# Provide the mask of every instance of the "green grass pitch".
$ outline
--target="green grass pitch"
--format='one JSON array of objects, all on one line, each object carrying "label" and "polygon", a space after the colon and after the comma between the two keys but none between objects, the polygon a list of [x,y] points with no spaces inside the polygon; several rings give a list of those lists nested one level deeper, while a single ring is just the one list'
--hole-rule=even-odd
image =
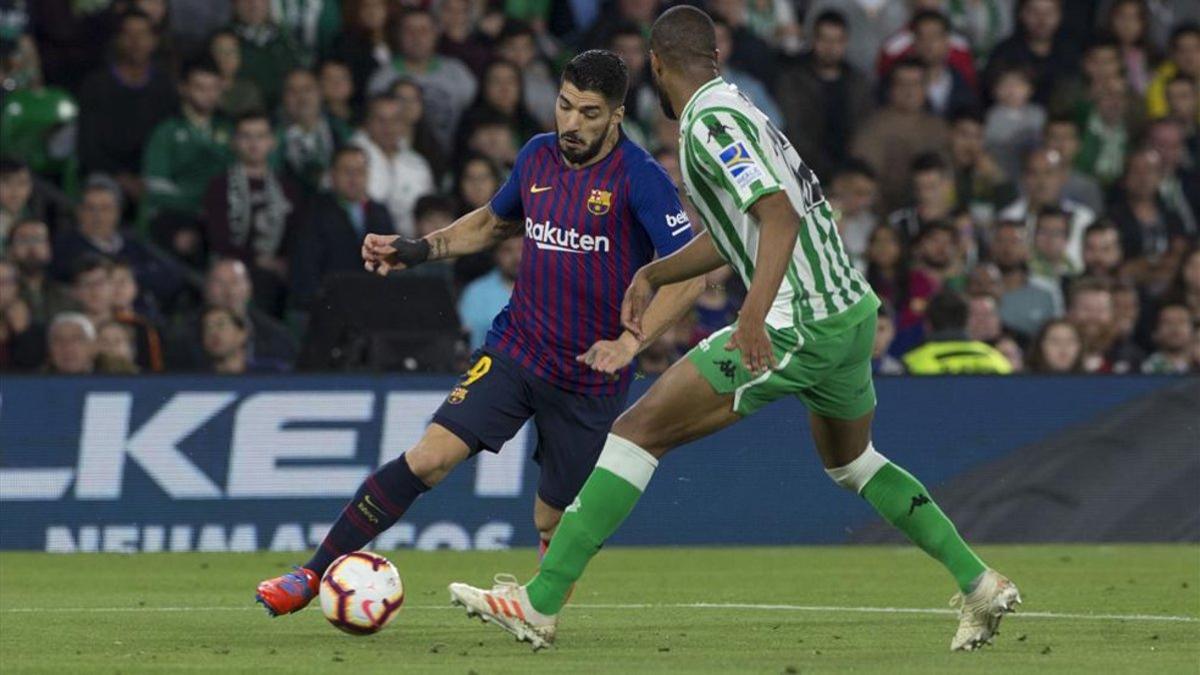
[{"label": "green grass pitch", "polygon": [[282,571],[299,557],[290,554],[0,555],[0,673],[217,671],[228,672],[478,673],[813,672],[1081,672],[1200,673],[1200,546],[982,546],[982,556],[1021,585],[1025,601],[1022,612],[1006,619],[996,645],[974,655],[947,652],[956,621],[945,604],[953,589],[947,574],[914,549],[893,547],[653,549],[608,549],[596,559],[565,612],[557,648],[539,653],[448,606],[445,585],[455,579],[482,585],[498,570],[526,577],[536,562],[533,551],[390,553],[406,583],[406,607],[386,630],[371,637],[351,637],[328,625],[317,609],[271,620],[252,601],[256,581]]}]

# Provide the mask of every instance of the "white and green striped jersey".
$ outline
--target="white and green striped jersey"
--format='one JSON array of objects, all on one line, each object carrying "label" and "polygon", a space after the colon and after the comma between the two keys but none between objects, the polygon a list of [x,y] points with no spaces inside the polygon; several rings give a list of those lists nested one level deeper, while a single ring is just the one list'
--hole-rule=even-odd
[{"label": "white and green striped jersey", "polygon": [[696,90],[680,116],[680,161],[686,189],[718,251],[750,287],[759,246],[759,225],[747,211],[760,196],[784,190],[802,223],[789,268],[766,320],[771,328],[796,328],[841,314],[871,292],[870,287],[848,259],[820,183],[783,134],[736,87],[717,77]]}]

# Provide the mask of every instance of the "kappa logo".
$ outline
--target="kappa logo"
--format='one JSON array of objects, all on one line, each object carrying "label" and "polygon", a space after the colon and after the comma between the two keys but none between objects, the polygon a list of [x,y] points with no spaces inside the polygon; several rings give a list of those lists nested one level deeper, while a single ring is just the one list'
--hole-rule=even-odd
[{"label": "kappa logo", "polygon": [[912,500],[908,514],[910,516],[914,513],[915,509],[931,502],[929,498],[923,494],[919,494],[911,498]]}]

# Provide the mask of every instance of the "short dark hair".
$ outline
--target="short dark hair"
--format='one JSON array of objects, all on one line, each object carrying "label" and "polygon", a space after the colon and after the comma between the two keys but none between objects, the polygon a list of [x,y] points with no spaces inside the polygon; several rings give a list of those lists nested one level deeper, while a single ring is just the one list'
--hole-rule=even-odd
[{"label": "short dark hair", "polygon": [[1076,299],[1081,295],[1085,293],[1101,292],[1111,294],[1112,290],[1111,284],[1107,280],[1092,276],[1084,276],[1076,279],[1070,284],[1068,295],[1068,307],[1074,306]]},{"label": "short dark hair", "polygon": [[1120,43],[1110,32],[1100,32],[1087,41],[1083,50],[1085,54],[1100,49],[1112,49],[1120,52]]},{"label": "short dark hair", "polygon": [[1077,133],[1079,130],[1079,124],[1077,120],[1072,114],[1066,113],[1057,113],[1050,116],[1046,122],[1046,128],[1052,125],[1057,125],[1064,124],[1069,125],[1076,129]]},{"label": "short dark hair", "polygon": [[924,73],[926,68],[924,64],[914,56],[909,56],[901,59],[894,64],[887,77],[887,83],[889,90],[893,84],[897,73],[904,69],[915,69]]},{"label": "short dark hair", "polygon": [[621,58],[609,50],[594,49],[583,52],[572,59],[563,70],[562,80],[571,84],[582,91],[589,91],[601,94],[610,105],[615,108],[621,105],[625,99],[628,85],[628,68]]},{"label": "short dark hair", "polygon": [[644,39],[644,35],[640,27],[632,21],[622,20],[617,23],[611,31],[609,35],[608,44],[610,46],[614,45],[617,38],[624,36],[636,36],[639,40]]},{"label": "short dark hair", "polygon": [[11,175],[25,171],[29,171],[29,167],[27,163],[18,158],[5,156],[0,158],[0,178],[5,178]]},{"label": "short dark hair", "polygon": [[330,166],[334,166],[345,156],[353,154],[366,158],[366,153],[360,146],[347,144],[337,148],[333,153],[330,162]]},{"label": "short dark hair", "polygon": [[1038,210],[1036,220],[1039,221],[1043,218],[1051,218],[1055,217],[1067,219],[1069,222],[1070,214],[1059,206],[1052,205],[1045,206]]},{"label": "short dark hair", "polygon": [[909,29],[915,32],[918,25],[928,21],[932,21],[938,23],[948,34],[951,30],[951,24],[949,19],[943,12],[936,10],[928,9],[917,12],[912,18],[909,23]]},{"label": "short dark hair", "polygon": [[963,295],[953,290],[943,290],[931,299],[926,310],[926,319],[933,331],[961,330],[966,327],[969,309]]},{"label": "short dark hair", "polygon": [[1175,49],[1178,42],[1184,37],[1189,35],[1200,38],[1200,23],[1192,22],[1185,22],[1176,26],[1171,32],[1168,43],[1169,49]]},{"label": "short dark hair", "polygon": [[97,270],[101,270],[107,273],[111,270],[112,266],[110,259],[97,253],[88,252],[81,255],[71,266],[71,283],[77,283],[80,277]]},{"label": "short dark hair", "polygon": [[950,167],[946,160],[940,153],[932,152],[928,152],[917,155],[912,161],[910,169],[912,174],[922,173],[930,171],[936,171],[946,174],[950,173]]},{"label": "short dark hair", "polygon": [[1196,78],[1186,73],[1178,72],[1167,81],[1168,86],[1178,83],[1184,83],[1192,87],[1197,87],[1197,82]]},{"label": "short dark hair", "polygon": [[218,305],[207,305],[201,315],[202,320],[210,314],[217,313],[223,313],[227,315],[235,326],[240,330],[249,334],[249,327],[246,319],[227,307]]},{"label": "short dark hair", "polygon": [[914,244],[919,244],[932,235],[938,233],[943,233],[947,234],[953,238],[957,237],[958,231],[954,227],[944,220],[937,219],[926,223],[919,231],[914,241]]},{"label": "short dark hair", "polygon": [[831,25],[839,27],[844,30],[848,31],[848,25],[843,13],[832,9],[828,9],[820,13],[816,18],[814,22],[814,31],[822,25]]},{"label": "short dark hair", "polygon": [[453,217],[456,211],[453,201],[447,197],[437,194],[430,194],[420,197],[416,202],[413,211],[415,220],[419,220],[433,213],[442,213],[447,214]]},{"label": "short dark hair", "polygon": [[964,121],[970,121],[981,125],[985,124],[985,117],[984,113],[980,107],[973,105],[961,106],[951,111],[949,121],[952,126]]},{"label": "short dark hair", "polygon": [[236,117],[234,125],[235,132],[240,129],[242,125],[250,122],[261,121],[266,122],[269,128],[273,127],[271,117],[264,111],[259,109],[255,109],[240,114]]},{"label": "short dark hair", "polygon": [[205,55],[187,62],[183,69],[179,81],[184,83],[188,82],[193,75],[200,74],[207,74],[219,78],[220,74],[219,70],[214,60],[209,55]]},{"label": "short dark hair", "polygon": [[369,97],[364,107],[365,117],[370,117],[376,106],[382,103],[399,103],[399,99],[389,91],[387,92],[379,93]]},{"label": "short dark hair", "polygon": [[1116,224],[1112,221],[1107,219],[1101,219],[1092,223],[1085,228],[1083,234],[1083,241],[1092,235],[1110,231],[1110,230],[1118,234],[1118,241],[1120,241],[1120,230]]},{"label": "short dark hair", "polygon": [[150,24],[152,30],[157,33],[157,29],[154,25],[152,18],[148,14],[141,10],[136,8],[131,8],[123,11],[117,18],[115,27],[118,32],[123,29],[126,22],[131,19],[138,19],[143,20]]},{"label": "short dark hair", "polygon": [[507,19],[496,39],[497,43],[502,43],[511,38],[524,36],[535,37],[535,33],[528,22],[518,19]]},{"label": "short dark hair", "polygon": [[833,178],[835,181],[839,176],[848,175],[858,175],[863,176],[873,181],[877,180],[877,176],[870,164],[858,157],[851,157],[847,159],[835,170]]},{"label": "short dark hair", "polygon": [[662,60],[672,66],[688,66],[690,61],[701,59],[712,60],[716,49],[715,32],[711,18],[704,11],[689,5],[678,5],[661,14],[651,28],[650,49]]}]

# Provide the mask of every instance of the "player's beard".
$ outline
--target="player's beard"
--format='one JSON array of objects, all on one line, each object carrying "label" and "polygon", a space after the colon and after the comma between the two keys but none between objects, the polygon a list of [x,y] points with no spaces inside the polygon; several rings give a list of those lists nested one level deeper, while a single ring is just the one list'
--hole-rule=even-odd
[{"label": "player's beard", "polygon": [[[601,134],[590,144],[585,145],[582,149],[574,150],[568,147],[563,144],[564,135],[558,132],[558,144],[560,151],[567,160],[572,164],[581,165],[585,164],[593,160],[599,153],[607,136],[607,133]],[[568,134],[567,137],[577,141],[582,142],[582,138],[575,134]]]},{"label": "player's beard", "polygon": [[652,71],[652,75],[651,79],[653,83],[654,88],[659,100],[660,106],[666,118],[673,121],[679,119],[669,98],[666,93],[664,88],[660,83],[657,75]]}]

